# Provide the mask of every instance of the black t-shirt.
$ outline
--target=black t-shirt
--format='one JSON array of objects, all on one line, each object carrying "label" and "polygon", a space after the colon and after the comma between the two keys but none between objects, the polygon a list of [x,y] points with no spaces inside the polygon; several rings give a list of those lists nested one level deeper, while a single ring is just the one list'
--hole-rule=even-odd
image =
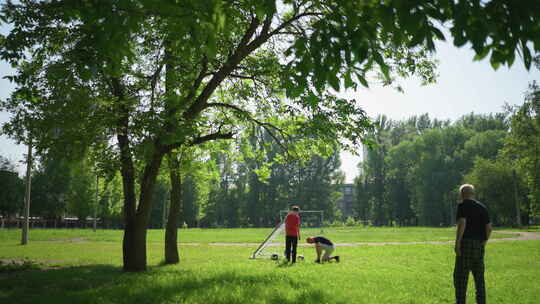
[{"label": "black t-shirt", "polygon": [[313,239],[315,243],[319,243],[331,246],[333,246],[333,243],[329,240],[321,236],[316,236],[318,237],[314,237]]},{"label": "black t-shirt", "polygon": [[456,220],[460,218],[466,218],[466,225],[463,237],[465,239],[487,240],[486,229],[486,224],[490,223],[489,215],[486,207],[481,203],[475,200],[465,199],[462,203],[458,205],[456,216]]}]

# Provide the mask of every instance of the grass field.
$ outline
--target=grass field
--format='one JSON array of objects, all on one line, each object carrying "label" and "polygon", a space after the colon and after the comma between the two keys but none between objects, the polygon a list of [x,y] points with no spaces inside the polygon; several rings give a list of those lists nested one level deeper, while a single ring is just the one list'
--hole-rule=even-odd
[{"label": "grass field", "polygon": [[[322,233],[336,243],[363,242],[402,242],[425,241],[446,241],[455,239],[455,228],[408,227],[404,228],[380,227],[332,227],[323,229]],[[188,229],[180,229],[178,242],[183,243],[211,243],[215,242],[230,243],[260,243],[271,232],[272,228],[261,228],[207,229],[192,228]],[[58,241],[77,240],[122,242],[123,230],[98,230],[94,232],[90,229],[33,229],[30,233],[30,239],[36,241]],[[14,229],[0,229],[0,242],[11,240],[20,240],[20,230]],[[149,229],[147,237],[148,242],[163,242],[164,236],[164,231],[160,229]],[[302,237],[321,234],[321,228],[302,229]],[[507,238],[513,235],[499,234],[494,232],[492,238]]]},{"label": "grass field", "polygon": [[[180,246],[181,264],[173,266],[160,266],[163,255],[162,231],[151,231],[149,235],[148,254],[149,271],[142,273],[125,273],[121,271],[122,257],[119,231],[100,231],[91,238],[91,231],[69,231],[31,230],[32,239],[41,238],[42,242],[32,242],[26,246],[19,246],[20,230],[0,231],[0,259],[15,259],[35,262],[21,265],[4,265],[0,267],[0,303],[266,303],[453,303],[452,273],[454,257],[451,245],[402,245],[339,247],[335,250],[342,258],[342,262],[322,265],[312,263],[315,254],[312,248],[300,248],[298,253],[306,255],[306,260],[290,267],[267,259],[248,260],[248,256],[254,250],[253,246],[210,246],[204,242],[257,242],[267,230],[232,229],[228,230],[180,230],[185,242],[202,242],[197,246]],[[486,280],[489,303],[537,303],[540,295],[540,241],[512,241],[488,244],[486,251]],[[427,240],[430,228],[391,229],[387,228],[369,228],[371,233],[370,242]],[[352,240],[346,228],[328,230],[326,236],[345,242],[356,242],[364,240]],[[439,240],[447,234],[452,238],[454,232],[450,229],[437,230],[431,236]],[[472,278],[469,287],[469,301],[474,304]],[[46,241],[55,240],[72,240],[80,237],[88,241]],[[363,231],[356,231],[357,235],[364,236]]]}]

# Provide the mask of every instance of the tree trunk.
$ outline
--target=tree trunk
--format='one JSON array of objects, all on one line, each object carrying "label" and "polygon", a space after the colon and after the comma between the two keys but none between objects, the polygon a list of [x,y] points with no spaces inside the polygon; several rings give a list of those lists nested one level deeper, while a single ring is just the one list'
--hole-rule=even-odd
[{"label": "tree trunk", "polygon": [[24,225],[22,230],[22,234],[21,245],[26,245],[28,242],[28,236],[30,211],[31,193],[31,176],[32,160],[33,162],[32,155],[32,139],[30,138],[28,146],[27,164],[26,179],[26,191],[25,195],[24,216]]},{"label": "tree trunk", "polygon": [[170,177],[171,187],[170,206],[165,235],[165,264],[175,264],[179,263],[179,256],[177,242],[178,221],[181,205],[181,184],[180,167],[178,159],[170,153],[169,155]]},{"label": "tree trunk", "polygon": [[125,222],[125,225],[123,243],[123,259],[124,263],[123,267],[124,271],[128,271],[133,272],[146,270],[146,226],[138,224],[135,218]]},{"label": "tree trunk", "polygon": [[118,146],[120,151],[120,157],[124,199],[124,206],[123,210],[125,227],[124,226],[123,249],[123,267],[124,271],[144,271],[146,267],[146,231],[152,204],[152,198],[153,190],[163,155],[158,142],[154,143],[154,151],[151,158],[146,164],[141,181],[139,204],[137,206],[135,194],[135,170],[132,156],[131,145],[129,137],[129,130],[130,110],[125,101],[124,88],[120,78],[111,78],[112,91],[113,95],[117,97],[117,102],[115,110],[118,115],[117,123],[116,121]]},{"label": "tree trunk", "polygon": [[521,217],[520,206],[518,196],[518,181],[516,173],[516,172],[515,168],[512,172],[513,172],[514,188],[514,200],[516,212],[516,224],[518,228],[521,228],[522,226]]},{"label": "tree trunk", "polygon": [[135,201],[124,201],[125,217],[125,224],[123,244],[124,266],[124,271],[142,271],[146,270],[147,263],[146,258],[146,236],[148,221],[149,221],[152,202],[153,191],[163,156],[163,152],[155,151],[151,160],[145,168],[141,181],[141,186],[139,203],[135,213],[131,213],[132,203],[134,208]]}]

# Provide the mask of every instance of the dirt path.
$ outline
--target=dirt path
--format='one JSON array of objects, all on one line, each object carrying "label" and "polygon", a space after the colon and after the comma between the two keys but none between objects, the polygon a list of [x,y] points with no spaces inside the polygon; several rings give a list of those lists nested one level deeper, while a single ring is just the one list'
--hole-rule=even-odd
[{"label": "dirt path", "polygon": [[491,241],[496,241],[500,240],[504,241],[521,240],[540,240],[540,232],[525,232],[505,231],[498,231],[495,233],[506,234],[519,234],[519,236],[517,237],[508,238],[494,239]]}]

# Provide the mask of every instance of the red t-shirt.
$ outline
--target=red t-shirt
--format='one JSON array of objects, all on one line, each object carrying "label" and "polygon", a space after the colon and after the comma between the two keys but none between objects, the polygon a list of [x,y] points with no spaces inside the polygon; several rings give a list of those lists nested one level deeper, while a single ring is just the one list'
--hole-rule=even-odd
[{"label": "red t-shirt", "polygon": [[289,236],[299,236],[299,233],[300,219],[299,215],[294,213],[289,213],[286,217],[285,221],[286,221],[285,225],[286,235]]}]

